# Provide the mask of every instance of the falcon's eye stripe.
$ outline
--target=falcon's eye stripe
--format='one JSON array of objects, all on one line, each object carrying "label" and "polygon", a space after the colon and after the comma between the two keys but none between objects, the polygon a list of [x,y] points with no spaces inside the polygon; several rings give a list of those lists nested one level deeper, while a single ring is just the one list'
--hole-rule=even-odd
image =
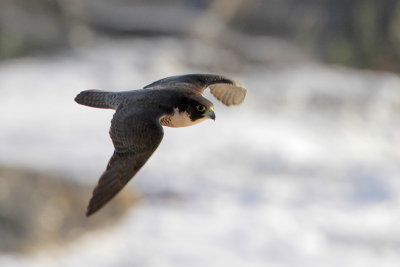
[{"label": "falcon's eye stripe", "polygon": [[206,107],[202,105],[197,105],[196,108],[199,112],[204,112],[206,109]]}]

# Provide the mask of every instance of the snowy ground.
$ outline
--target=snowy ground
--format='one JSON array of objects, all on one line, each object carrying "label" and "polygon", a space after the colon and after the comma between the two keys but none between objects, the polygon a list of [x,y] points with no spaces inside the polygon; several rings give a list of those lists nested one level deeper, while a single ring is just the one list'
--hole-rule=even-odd
[{"label": "snowy ground", "polygon": [[[207,94],[216,105],[217,120],[182,129],[167,129],[161,146],[129,186],[141,194],[142,200],[117,226],[83,236],[80,240],[58,251],[45,251],[34,256],[0,255],[0,266],[282,266],[386,266],[400,266],[400,184],[399,176],[400,144],[400,79],[393,75],[306,64],[301,66],[269,67],[245,65],[239,73],[229,75],[248,87],[248,97],[241,107],[226,108]],[[89,50],[43,58],[22,59],[0,63],[0,126],[0,163],[63,173],[84,183],[95,184],[113,151],[107,131],[113,111],[87,108],[76,104],[72,99],[79,91],[89,88],[124,90],[140,88],[156,79],[176,74],[207,71],[200,68],[189,67],[183,59],[188,48],[180,42],[170,39],[160,39],[156,41],[142,40],[105,43]]]}]

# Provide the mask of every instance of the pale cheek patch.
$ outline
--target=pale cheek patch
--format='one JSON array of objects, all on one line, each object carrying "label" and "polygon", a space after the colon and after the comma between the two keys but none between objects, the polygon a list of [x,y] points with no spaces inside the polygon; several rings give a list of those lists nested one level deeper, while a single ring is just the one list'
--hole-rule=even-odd
[{"label": "pale cheek patch", "polygon": [[206,117],[193,121],[190,118],[188,113],[186,112],[179,112],[178,109],[175,109],[173,114],[171,115],[166,115],[162,117],[161,116],[160,122],[163,126],[174,127],[184,127],[193,125],[203,121],[207,119],[209,117]]}]

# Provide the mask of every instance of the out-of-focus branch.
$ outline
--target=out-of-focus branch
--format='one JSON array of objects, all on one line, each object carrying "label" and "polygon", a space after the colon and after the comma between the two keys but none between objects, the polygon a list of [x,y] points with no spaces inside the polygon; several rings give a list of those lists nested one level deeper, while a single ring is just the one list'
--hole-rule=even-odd
[{"label": "out-of-focus branch", "polygon": [[292,62],[304,61],[305,59],[297,49],[286,41],[271,37],[264,36],[258,37],[242,33],[230,27],[229,24],[243,8],[254,9],[259,0],[215,0],[204,14],[198,18],[190,29],[189,35],[207,42],[213,42],[215,46],[217,43],[224,48],[235,52],[231,55],[239,56],[238,60],[244,60],[262,63],[271,63],[278,64]]},{"label": "out-of-focus branch", "polygon": [[203,16],[200,16],[194,23],[193,27],[190,29],[192,34],[199,38],[212,40],[219,36],[221,32],[227,31],[228,24],[231,20],[238,12],[241,6],[243,6],[244,2],[249,3],[255,0],[248,1],[244,0],[215,0],[210,6]]}]

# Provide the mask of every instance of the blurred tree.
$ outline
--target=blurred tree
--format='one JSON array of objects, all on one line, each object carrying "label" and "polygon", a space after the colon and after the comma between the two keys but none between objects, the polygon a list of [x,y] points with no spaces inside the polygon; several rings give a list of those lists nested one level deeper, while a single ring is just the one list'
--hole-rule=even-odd
[{"label": "blurred tree", "polygon": [[247,33],[258,35],[268,35],[279,36],[295,43],[314,54],[325,62],[367,68],[400,71],[400,66],[398,49],[400,45],[400,4],[398,0],[383,0],[379,1],[371,0],[273,0],[269,1],[253,0],[248,3],[236,16],[233,20],[233,27]]},{"label": "blurred tree", "polygon": [[392,25],[394,21],[395,11],[398,4],[397,0],[368,1],[362,0],[331,0],[327,2],[321,17],[322,21],[321,26],[316,38],[318,55],[323,59],[328,62],[350,65],[361,67],[384,69],[390,70],[392,69],[399,70],[399,66],[393,66],[398,64],[398,56],[393,36],[391,34]]},{"label": "blurred tree", "polygon": [[32,1],[14,0],[0,0],[0,59],[18,56],[25,54],[30,51],[39,51],[46,50],[64,45],[66,41],[65,26],[61,10],[57,1],[43,0]]},{"label": "blurred tree", "polygon": [[177,37],[193,38],[193,31],[203,28],[205,33],[216,35],[216,39],[225,31],[237,32],[251,36],[275,36],[296,44],[325,62],[367,68],[400,71],[400,65],[400,4],[398,0],[273,0],[266,1],[256,0],[247,1],[201,0],[186,1],[182,0],[149,1],[139,0],[120,0],[111,2],[107,0],[39,0],[35,1],[17,0],[0,0],[0,59],[28,54],[34,51],[47,51],[60,47],[75,47],[92,42],[92,34],[133,36],[144,35],[173,35]]}]

